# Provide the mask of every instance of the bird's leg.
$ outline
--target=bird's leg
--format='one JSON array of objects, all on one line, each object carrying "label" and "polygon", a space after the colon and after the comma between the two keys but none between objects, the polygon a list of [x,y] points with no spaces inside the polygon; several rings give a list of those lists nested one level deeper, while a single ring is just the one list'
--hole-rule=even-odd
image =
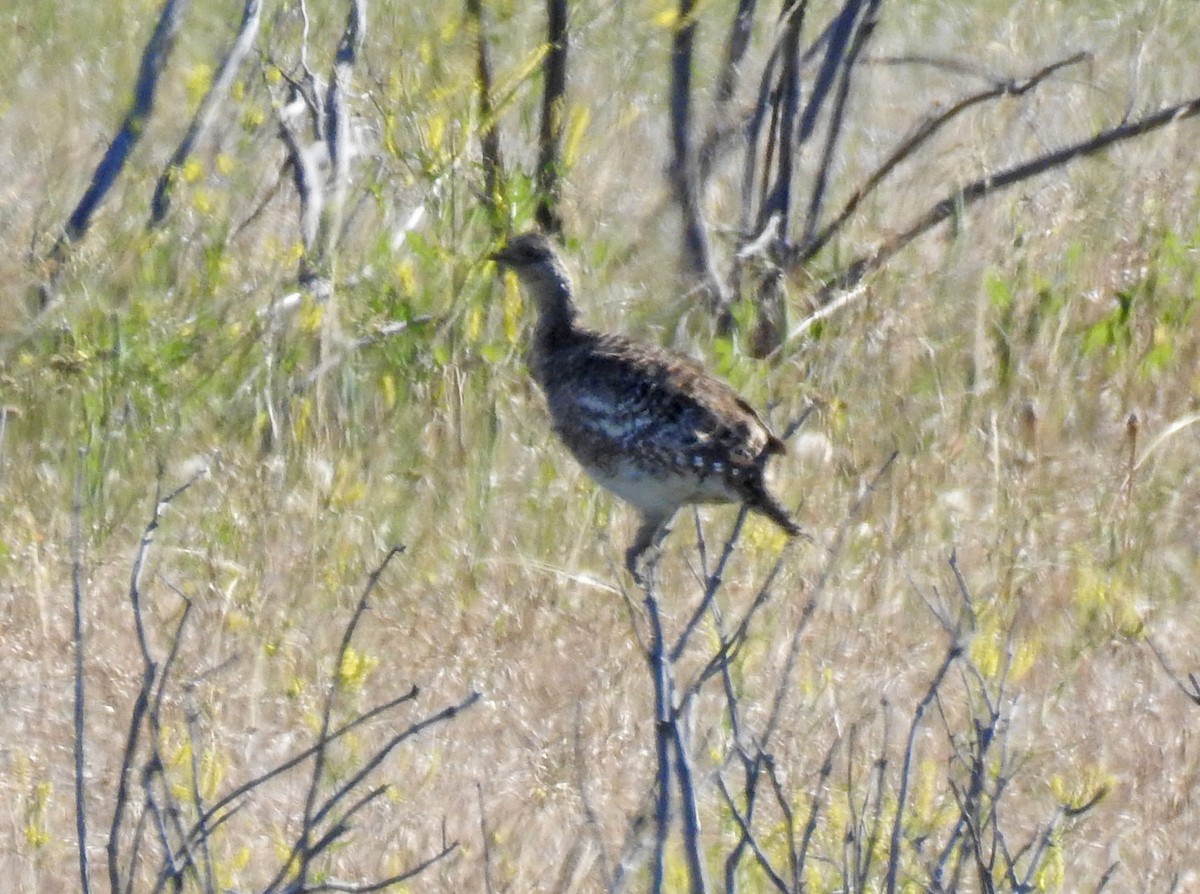
[{"label": "bird's leg", "polygon": [[651,574],[658,558],[657,549],[670,530],[670,522],[674,512],[664,514],[656,513],[642,515],[642,521],[633,543],[626,552],[626,565],[638,586],[645,586],[647,580],[638,569],[639,558],[649,550],[655,550],[656,554],[651,557],[647,572]]}]

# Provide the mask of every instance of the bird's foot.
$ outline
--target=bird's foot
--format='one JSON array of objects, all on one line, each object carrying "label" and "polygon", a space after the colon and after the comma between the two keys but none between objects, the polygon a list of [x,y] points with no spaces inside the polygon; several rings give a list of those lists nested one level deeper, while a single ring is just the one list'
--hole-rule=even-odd
[{"label": "bird's foot", "polygon": [[626,555],[626,565],[636,585],[643,590],[650,590],[655,584],[659,561],[662,555],[662,550],[658,547],[651,547],[636,551],[631,548]]}]

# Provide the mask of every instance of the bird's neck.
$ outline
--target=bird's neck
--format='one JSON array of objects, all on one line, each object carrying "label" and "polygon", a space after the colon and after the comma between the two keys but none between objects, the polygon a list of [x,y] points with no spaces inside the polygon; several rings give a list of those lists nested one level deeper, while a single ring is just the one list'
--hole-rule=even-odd
[{"label": "bird's neck", "polygon": [[576,312],[570,281],[565,276],[543,277],[529,285],[538,309],[538,319],[535,330],[535,349],[541,353],[551,352],[557,347],[571,341],[576,333]]}]

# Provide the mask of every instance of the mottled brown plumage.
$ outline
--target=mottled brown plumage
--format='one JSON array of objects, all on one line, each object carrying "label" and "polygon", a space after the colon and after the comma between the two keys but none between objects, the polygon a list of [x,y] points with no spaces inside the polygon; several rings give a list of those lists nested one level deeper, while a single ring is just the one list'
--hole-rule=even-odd
[{"label": "mottled brown plumage", "polygon": [[533,376],[546,397],[555,430],[586,471],[599,483],[638,509],[642,524],[626,555],[627,568],[639,579],[638,558],[666,535],[670,521],[681,506],[694,503],[742,503],[771,519],[791,536],[801,531],[766,488],[764,466],[770,455],[785,453],[785,445],[767,427],[753,409],[725,383],[713,377],[689,357],[614,334],[597,333],[577,324],[570,276],[550,241],[539,233],[525,233],[513,239],[491,259],[515,272],[537,306],[538,316],[530,355]]}]

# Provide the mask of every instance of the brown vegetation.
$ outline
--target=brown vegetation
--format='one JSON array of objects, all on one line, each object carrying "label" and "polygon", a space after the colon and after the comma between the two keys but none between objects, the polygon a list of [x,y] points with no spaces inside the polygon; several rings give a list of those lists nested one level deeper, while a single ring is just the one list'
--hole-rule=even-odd
[{"label": "brown vegetation", "polygon": [[[1197,400],[1200,183],[1194,118],[1131,137],[1157,113],[1200,95],[1194,3],[883,4],[857,43],[843,111],[834,80],[816,141],[793,159],[791,217],[780,227],[747,203],[744,129],[781,25],[761,9],[741,51],[728,37],[738,4],[571,3],[562,54],[548,53],[541,5],[400,3],[263,6],[229,1],[213,4],[20,6],[0,31],[0,245],[0,658],[7,672],[0,693],[0,869],[12,890],[61,890],[79,884],[74,749],[79,744],[91,887],[107,888],[106,844],[134,890],[152,890],[170,851],[185,891],[369,885],[438,859],[406,884],[414,891],[645,890],[659,873],[665,890],[926,890],[1188,890],[1199,867],[1195,657],[1200,650]],[[588,482],[553,441],[523,360],[530,310],[484,259],[507,225],[524,228],[537,216],[561,227],[593,295],[589,318],[698,355],[782,429],[800,419],[773,486],[818,544],[788,543],[768,522],[713,508],[669,539],[653,591],[637,591],[620,566],[636,520]],[[237,799],[199,853],[175,853],[206,808],[298,754],[312,758]],[[687,164],[672,155],[671,64],[691,54]],[[1108,132],[1131,138],[995,190],[996,177]],[[134,139],[101,205],[77,213],[124,117]],[[323,800],[364,768],[363,789],[340,803],[352,822],[319,849]],[[844,5],[810,3],[797,51]],[[547,60],[567,66],[563,96],[543,102]],[[224,93],[202,134],[188,130],[214,87]],[[327,735],[391,699],[400,713]],[[764,128],[753,182],[774,181]],[[400,742],[396,737],[453,705],[463,710]],[[83,675],[75,675],[73,596],[78,598]],[[122,777],[130,811],[109,843]],[[223,67],[251,26],[256,50]],[[725,89],[725,60],[742,53],[739,80]],[[151,40],[166,8],[174,40]],[[891,162],[924,126],[920,151]]]}]

